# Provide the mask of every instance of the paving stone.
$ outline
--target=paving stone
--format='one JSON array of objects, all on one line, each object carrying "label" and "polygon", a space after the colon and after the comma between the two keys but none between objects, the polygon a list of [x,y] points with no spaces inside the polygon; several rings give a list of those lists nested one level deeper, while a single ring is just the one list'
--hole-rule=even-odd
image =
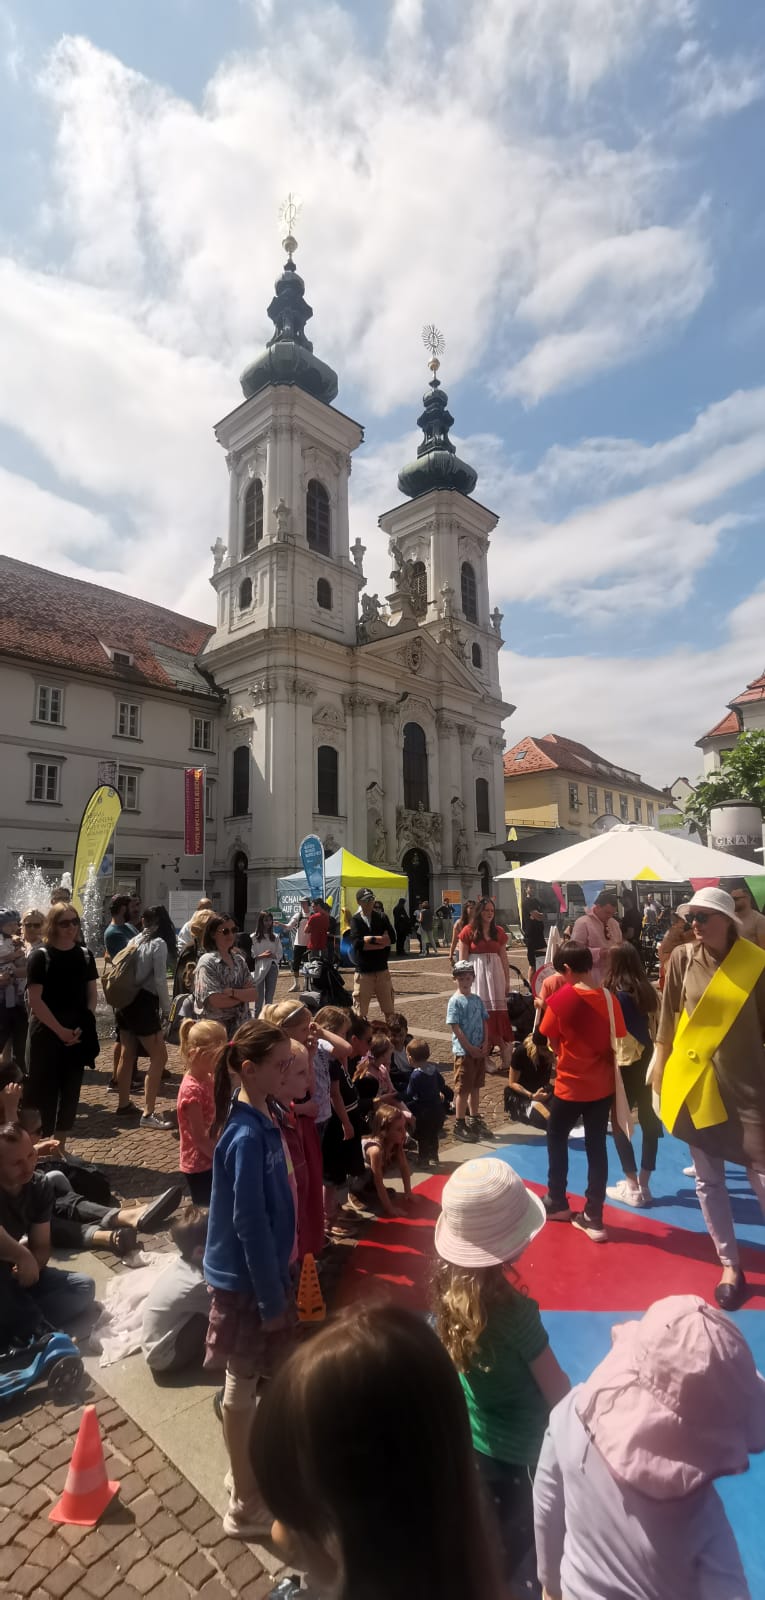
[{"label": "paving stone", "polygon": [[32,1489],[48,1478],[50,1469],[44,1464],[38,1460],[22,1467],[17,1474],[17,1480]]},{"label": "paving stone", "polygon": [[72,1454],[72,1443],[70,1438],[66,1438],[48,1449],[39,1457],[48,1468],[55,1469],[70,1462]]},{"label": "paving stone", "polygon": [[133,1421],[126,1421],[115,1428],[109,1430],[110,1443],[119,1449],[123,1449],[129,1444],[138,1440],[142,1441],[144,1437]]},{"label": "paving stone", "polygon": [[231,1564],[242,1552],[242,1541],[225,1535],[215,1548],[215,1560],[225,1572]]},{"label": "paving stone", "polygon": [[195,1548],[194,1554],[179,1567],[179,1576],[195,1590],[199,1589],[206,1580],[215,1575],[215,1570],[207,1556]]},{"label": "paving stone", "polygon": [[159,1563],[151,1556],[147,1556],[133,1567],[130,1573],[130,1583],[142,1596],[150,1593],[166,1575]]},{"label": "paving stone", "polygon": [[95,1529],[89,1531],[86,1538],[77,1548],[77,1557],[87,1567],[108,1556],[126,1540],[133,1532],[133,1523],[127,1519],[111,1523],[105,1522]]},{"label": "paving stone", "polygon": [[239,1591],[239,1600],[265,1600],[273,1588],[275,1583],[273,1575],[264,1571],[254,1582],[249,1583]]},{"label": "paving stone", "polygon": [[147,1455],[153,1448],[150,1440],[144,1436],[126,1442],[116,1436],[112,1436],[113,1441],[118,1449],[130,1460],[137,1460]]},{"label": "paving stone", "polygon": [[168,1492],[163,1495],[163,1502],[166,1509],[176,1515],[190,1508],[198,1499],[196,1492],[190,1484],[182,1480],[175,1486],[170,1488]]},{"label": "paving stone", "polygon": [[47,1491],[49,1485],[42,1483],[36,1487],[30,1489],[23,1487],[23,1502],[19,1508],[20,1512],[29,1517],[35,1516],[44,1508],[48,1510],[53,1502],[50,1495]]},{"label": "paving stone", "polygon": [[128,1506],[146,1490],[146,1484],[138,1472],[132,1471],[123,1476],[120,1480],[120,1500],[123,1505]]},{"label": "paving stone", "polygon": [[7,1547],[16,1537],[18,1533],[24,1524],[22,1517],[15,1512],[12,1512],[0,1519],[0,1547]]},{"label": "paving stone", "polygon": [[231,1600],[231,1591],[224,1586],[219,1577],[216,1577],[206,1582],[199,1591],[199,1600]]},{"label": "paving stone", "polygon": [[17,1569],[27,1558],[27,1553],[23,1546],[16,1542],[0,1551],[0,1581],[11,1578]]},{"label": "paving stone", "polygon": [[149,1480],[154,1473],[159,1471],[168,1466],[166,1457],[153,1445],[150,1450],[142,1456],[140,1469],[144,1477]]},{"label": "paving stone", "polygon": [[[180,1512],[180,1520],[189,1531],[196,1532],[209,1523],[211,1515],[211,1507],[205,1502],[196,1498],[187,1510]],[[212,1542],[200,1539],[201,1543]]]},{"label": "paving stone", "polygon": [[141,1526],[149,1521],[162,1510],[162,1505],[157,1495],[152,1490],[148,1489],[132,1502],[130,1509],[137,1525]]},{"label": "paving stone", "polygon": [[14,1480],[18,1470],[18,1463],[13,1460],[10,1456],[5,1456],[0,1459],[0,1485],[4,1485]]},{"label": "paving stone", "polygon": [[42,1445],[44,1449],[50,1448],[61,1442],[63,1436],[62,1431],[58,1424],[49,1423],[43,1428],[35,1432],[35,1438],[39,1446]]},{"label": "paving stone", "polygon": [[243,1549],[238,1557],[233,1560],[225,1569],[226,1580],[233,1585],[236,1591],[240,1592],[242,1587],[262,1574],[263,1569],[261,1564],[249,1550]]},{"label": "paving stone", "polygon": [[50,1572],[65,1560],[68,1553],[66,1547],[61,1544],[58,1538],[52,1537],[39,1542],[33,1552],[34,1563]]},{"label": "paving stone", "polygon": [[0,1486],[0,1507],[4,1507],[10,1509],[28,1492],[23,1485],[19,1485],[15,1481],[11,1480],[7,1484]]},{"label": "paving stone", "polygon": [[26,1525],[18,1534],[17,1540],[25,1549],[34,1551],[46,1541],[53,1532],[54,1526],[47,1518],[38,1518],[26,1503],[23,1510],[30,1518]]},{"label": "paving stone", "polygon": [[56,1600],[62,1600],[84,1576],[84,1569],[82,1565],[73,1555],[68,1555],[66,1559],[47,1574],[43,1581],[43,1588]]},{"label": "paving stone", "polygon": [[107,1558],[98,1563],[84,1574],[82,1585],[83,1591],[97,1600],[104,1600],[105,1596],[109,1595],[121,1581],[120,1573]]},{"label": "paving stone", "polygon": [[165,1540],[181,1530],[177,1519],[164,1510],[160,1510],[158,1514],[143,1525],[142,1532],[154,1549]]},{"label": "paving stone", "polygon": [[14,1445],[23,1443],[28,1436],[27,1430],[19,1423],[5,1425],[0,1427],[0,1438],[2,1445],[4,1451],[9,1451]]},{"label": "paving stone", "polygon": [[48,1575],[43,1568],[30,1563],[26,1563],[15,1572],[13,1581],[16,1593],[26,1599],[35,1588],[42,1587],[44,1581]]},{"label": "paving stone", "polygon": [[39,1460],[41,1452],[35,1441],[31,1438],[27,1438],[21,1443],[15,1446],[11,1451],[11,1455],[14,1461],[20,1466],[25,1466],[32,1462]]},{"label": "paving stone", "polygon": [[92,1536],[91,1530],[83,1527],[62,1525],[57,1528],[57,1537],[62,1540],[69,1547],[79,1546],[88,1538]]},{"label": "paving stone", "polygon": [[189,1600],[189,1589],[176,1574],[170,1574],[165,1577],[156,1588],[151,1591],[151,1600]]},{"label": "paving stone", "polygon": [[[163,1500],[167,1492],[180,1485],[181,1479],[178,1473],[172,1468],[165,1465],[161,1470],[150,1477],[150,1485]],[[144,1471],[143,1463],[140,1470]]]},{"label": "paving stone", "polygon": [[197,1549],[197,1542],[187,1530],[180,1530],[154,1549],[157,1558],[173,1570],[177,1570]]},{"label": "paving stone", "polygon": [[197,1536],[201,1546],[215,1548],[217,1553],[217,1548],[226,1537],[223,1531],[221,1518],[214,1516],[207,1522],[197,1529]]}]

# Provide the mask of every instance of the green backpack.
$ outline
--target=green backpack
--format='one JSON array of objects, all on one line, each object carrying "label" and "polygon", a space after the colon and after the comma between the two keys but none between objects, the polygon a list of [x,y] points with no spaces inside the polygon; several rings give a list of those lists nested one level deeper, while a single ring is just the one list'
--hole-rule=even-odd
[{"label": "green backpack", "polygon": [[115,1011],[124,1009],[134,1001],[142,988],[142,983],[138,981],[137,974],[139,947],[139,940],[132,940],[104,970],[101,981],[104,995],[107,1002]]}]

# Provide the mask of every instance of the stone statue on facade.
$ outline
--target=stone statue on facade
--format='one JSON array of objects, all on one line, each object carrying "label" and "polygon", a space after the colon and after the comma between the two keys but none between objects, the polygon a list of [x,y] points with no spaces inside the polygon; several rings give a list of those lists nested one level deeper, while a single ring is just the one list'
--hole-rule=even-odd
[{"label": "stone statue on facade", "polygon": [[378,594],[361,596],[361,619],[362,623],[376,623],[381,621],[381,605]]},{"label": "stone statue on facade", "polygon": [[224,562],[227,552],[227,546],[219,536],[212,547],[210,547],[214,562],[213,573],[217,574],[220,570]]},{"label": "stone statue on facade", "polygon": [[276,533],[277,541],[281,543],[291,542],[291,511],[281,497],[273,513],[276,524]]},{"label": "stone statue on facade", "polygon": [[374,834],[372,848],[372,860],[374,864],[385,865],[388,858],[388,843],[387,834],[381,817],[377,816],[374,821]]},{"label": "stone statue on facade", "polygon": [[464,826],[460,826],[456,835],[454,847],[454,864],[456,868],[462,869],[467,868],[469,860],[469,855],[467,833]]},{"label": "stone statue on facade", "polygon": [[363,577],[363,558],[366,553],[366,548],[358,536],[350,550],[354,566],[358,574]]}]

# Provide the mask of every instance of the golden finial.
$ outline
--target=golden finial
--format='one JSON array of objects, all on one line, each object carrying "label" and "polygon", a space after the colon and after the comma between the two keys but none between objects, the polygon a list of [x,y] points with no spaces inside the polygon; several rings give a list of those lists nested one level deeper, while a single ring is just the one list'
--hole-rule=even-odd
[{"label": "golden finial", "polygon": [[434,324],[423,326],[422,335],[423,344],[431,353],[431,360],[427,363],[435,378],[440,366],[440,357],[445,349],[445,339],[441,332]]},{"label": "golden finial", "polygon": [[291,260],[297,248],[297,242],[294,236],[294,226],[301,209],[301,202],[296,194],[289,192],[279,211],[279,220],[286,229],[286,237],[282,240],[283,246]]}]

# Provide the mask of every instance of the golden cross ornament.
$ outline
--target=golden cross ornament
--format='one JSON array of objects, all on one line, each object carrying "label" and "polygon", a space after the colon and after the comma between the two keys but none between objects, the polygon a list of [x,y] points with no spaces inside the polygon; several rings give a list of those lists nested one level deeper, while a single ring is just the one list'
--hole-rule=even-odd
[{"label": "golden cross ornament", "polygon": [[286,236],[283,242],[284,248],[291,257],[297,247],[297,242],[294,237],[294,227],[302,206],[297,195],[290,191],[279,210],[279,220],[286,229]]},{"label": "golden cross ornament", "polygon": [[431,359],[428,364],[429,368],[435,374],[440,366],[439,358],[445,350],[445,341],[443,333],[433,324],[423,326],[422,335],[423,344],[431,352]]}]

